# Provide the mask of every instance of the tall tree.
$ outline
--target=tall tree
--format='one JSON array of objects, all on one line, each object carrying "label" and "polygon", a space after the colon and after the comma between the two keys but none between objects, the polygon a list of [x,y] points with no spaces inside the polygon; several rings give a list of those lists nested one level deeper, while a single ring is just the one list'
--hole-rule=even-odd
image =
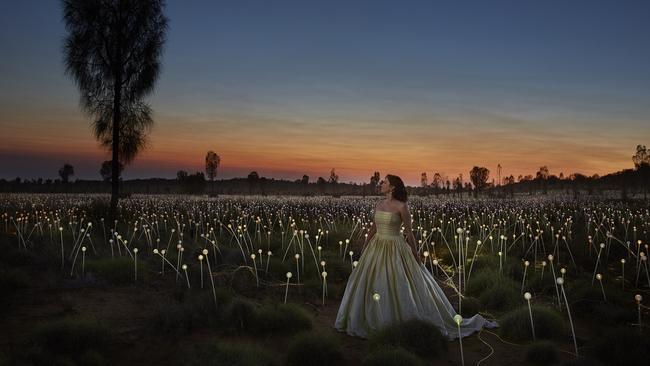
[{"label": "tall tree", "polygon": [[380,180],[381,180],[380,176],[380,172],[377,171],[376,170],[370,178],[370,188],[372,192],[372,194],[375,194],[379,185]]},{"label": "tall tree", "polygon": [[545,194],[547,194],[548,181],[549,175],[549,170],[547,166],[544,166],[540,167],[536,174],[536,179],[539,180],[540,184],[543,188],[544,195]]},{"label": "tall tree", "polygon": [[219,155],[212,151],[208,151],[206,155],[205,161],[205,165],[206,175],[210,181],[211,189],[211,193],[213,193],[214,179],[217,174],[217,170],[221,160]]},{"label": "tall tree", "polygon": [[253,171],[248,174],[247,178],[249,185],[249,194],[252,194],[252,188],[258,183],[259,179],[259,174],[255,171]]},{"label": "tall tree", "polygon": [[438,194],[439,189],[443,187],[443,179],[440,173],[436,172],[437,173],[434,173],[431,184],[432,188],[433,187],[435,195],[436,194]]},{"label": "tall tree", "polygon": [[632,159],[642,187],[644,194],[644,200],[647,200],[648,187],[650,184],[650,151],[647,150],[645,145],[637,145],[636,152]]},{"label": "tall tree", "polygon": [[489,177],[489,171],[487,168],[483,167],[474,166],[470,172],[470,180],[471,180],[475,190],[475,196],[487,186],[487,181]]},{"label": "tall tree", "polygon": [[308,185],[309,183],[309,176],[307,175],[303,175],[303,176],[300,182],[304,185]]},{"label": "tall tree", "polygon": [[[109,182],[111,180],[112,174],[112,162],[111,160],[107,160],[102,163],[100,171],[100,174],[105,182]],[[124,166],[121,162],[119,165],[120,172],[120,176],[124,168]]]},{"label": "tall tree", "polygon": [[330,172],[330,175],[329,182],[334,185],[338,183],[339,177],[336,173],[335,170],[335,168],[332,168]]},{"label": "tall tree", "polygon": [[160,71],[160,58],[167,28],[167,19],[163,14],[164,0],[63,0],[63,17],[68,33],[64,48],[66,73],[73,78],[80,90],[82,109],[93,118],[94,135],[103,145],[112,151],[112,174],[111,215],[116,218],[119,193],[119,163],[128,164],[146,144],[146,135],[153,123],[150,106],[144,101],[144,97],[151,93]]},{"label": "tall tree", "polygon": [[421,187],[423,188],[427,188],[428,186],[428,179],[427,174],[426,172],[422,172],[421,175]]},{"label": "tall tree", "polygon": [[69,179],[69,177],[74,175],[74,168],[71,164],[66,163],[59,169],[58,173],[61,178],[63,183],[68,183]]}]

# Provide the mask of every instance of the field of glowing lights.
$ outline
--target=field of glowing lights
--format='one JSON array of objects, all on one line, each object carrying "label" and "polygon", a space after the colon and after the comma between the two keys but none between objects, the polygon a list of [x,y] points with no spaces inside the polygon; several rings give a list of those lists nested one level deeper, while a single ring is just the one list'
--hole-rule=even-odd
[{"label": "field of glowing lights", "polygon": [[563,365],[611,364],[646,365],[650,356],[649,318],[650,270],[647,258],[650,223],[648,202],[532,196],[510,199],[445,199],[412,196],[409,201],[415,235],[423,262],[438,280],[459,313],[466,317],[478,313],[499,321],[500,325],[454,342],[443,341],[438,331],[412,325],[384,329],[366,341],[335,332],[333,324],[348,276],[355,267],[372,221],[372,210],[379,198],[283,197],[244,197],[134,196],[121,200],[118,220],[108,219],[107,195],[20,195],[4,194],[0,201],[0,288],[3,308],[0,365],[28,364],[93,365],[116,364],[257,365],[386,364],[387,360],[401,359],[402,364]]}]

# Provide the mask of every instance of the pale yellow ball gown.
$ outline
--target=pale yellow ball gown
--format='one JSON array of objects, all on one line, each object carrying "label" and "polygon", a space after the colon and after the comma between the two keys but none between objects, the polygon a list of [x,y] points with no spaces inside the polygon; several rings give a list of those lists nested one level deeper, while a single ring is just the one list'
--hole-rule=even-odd
[{"label": "pale yellow ball gown", "polygon": [[[377,210],[375,214],[376,233],[367,245],[349,279],[340,305],[335,323],[336,329],[354,336],[367,338],[370,332],[392,324],[412,319],[418,319],[434,323],[449,340],[458,338],[459,334],[454,318],[457,313],[430,272],[415,259],[406,241],[400,232],[401,220],[400,214]],[[460,333],[464,337],[484,327],[497,327],[496,323],[478,315],[463,319],[460,325]]]}]

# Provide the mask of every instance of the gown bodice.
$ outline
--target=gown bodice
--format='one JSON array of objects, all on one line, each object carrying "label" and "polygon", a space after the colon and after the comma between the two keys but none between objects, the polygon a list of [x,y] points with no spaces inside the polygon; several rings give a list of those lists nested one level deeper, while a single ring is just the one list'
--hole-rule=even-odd
[{"label": "gown bodice", "polygon": [[375,218],[376,228],[377,235],[388,236],[396,236],[400,235],[401,225],[401,218],[399,213],[395,213],[391,212],[376,210],[375,214]]}]

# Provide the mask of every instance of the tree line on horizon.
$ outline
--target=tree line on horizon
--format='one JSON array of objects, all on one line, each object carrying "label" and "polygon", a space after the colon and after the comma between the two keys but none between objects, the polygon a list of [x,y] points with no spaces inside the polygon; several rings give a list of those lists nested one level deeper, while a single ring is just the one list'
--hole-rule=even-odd
[{"label": "tree line on horizon", "polygon": [[[634,167],[600,177],[596,174],[591,176],[578,173],[554,175],[550,173],[548,166],[541,166],[534,175],[520,175],[516,178],[512,175],[490,180],[490,169],[480,166],[474,166],[469,173],[469,180],[464,181],[462,173],[452,179],[435,172],[430,183],[425,172],[422,173],[420,187],[408,187],[411,194],[422,195],[453,195],[461,198],[464,194],[476,196],[483,194],[501,197],[512,196],[516,193],[534,194],[539,193],[546,194],[550,191],[566,191],[575,195],[582,191],[592,194],[605,190],[619,190],[622,199],[635,192],[642,193],[646,200],[650,183],[650,152],[644,145],[638,145],[635,153],[632,157]],[[176,193],[217,195],[222,194],[286,194],[311,195],[315,194],[348,195],[377,195],[381,175],[377,170],[371,175],[367,183],[341,183],[335,169],[331,169],[329,179],[320,176],[314,181],[306,174],[295,180],[279,180],[262,176],[256,171],[251,171],[246,177],[215,181],[221,160],[220,156],[212,151],[206,153],[205,172],[198,172],[191,174],[184,170],[179,170],[175,180],[155,178],[126,181],[120,183],[130,187],[127,191],[131,193]],[[59,170],[60,179],[52,180],[35,179],[23,181],[19,178],[9,181],[0,178],[0,191],[41,191],[48,192],[47,186],[63,186],[86,185],[90,191],[104,192],[112,174],[110,161],[104,161],[100,170],[102,181],[99,186],[90,187],[97,181],[78,180],[73,184],[69,182],[69,178],[74,175],[74,167],[66,162]],[[54,191],[66,191],[66,189],[54,189]]]}]

